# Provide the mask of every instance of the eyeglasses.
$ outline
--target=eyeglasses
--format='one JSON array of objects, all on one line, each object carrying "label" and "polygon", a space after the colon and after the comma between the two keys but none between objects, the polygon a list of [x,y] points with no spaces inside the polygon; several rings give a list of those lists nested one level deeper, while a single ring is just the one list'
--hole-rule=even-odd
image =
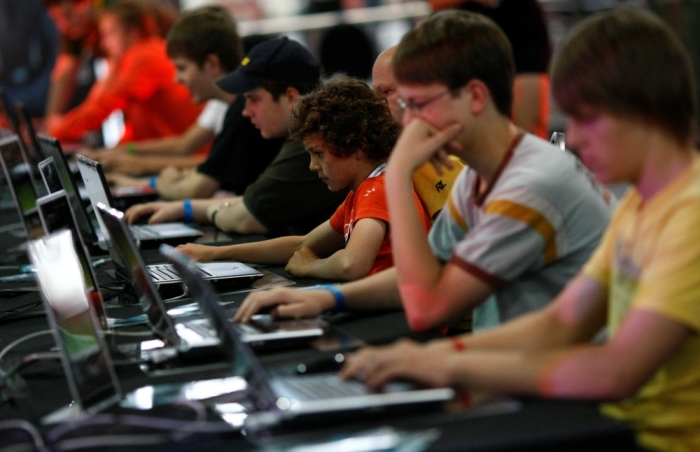
[{"label": "eyeglasses", "polygon": [[406,101],[403,98],[399,98],[397,101],[402,110],[409,110],[417,114],[421,114],[421,110],[431,103],[435,101],[445,95],[454,91],[453,89],[448,89],[440,93],[430,97],[420,102]]}]

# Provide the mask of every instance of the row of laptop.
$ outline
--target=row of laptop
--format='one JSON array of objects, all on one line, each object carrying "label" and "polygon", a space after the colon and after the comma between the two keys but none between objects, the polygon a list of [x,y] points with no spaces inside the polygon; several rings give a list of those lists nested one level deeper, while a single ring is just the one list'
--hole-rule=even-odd
[{"label": "row of laptop", "polygon": [[[79,156],[78,164],[87,188],[97,225],[96,245],[107,247],[114,262],[118,277],[126,278],[141,306],[154,335],[172,349],[188,354],[217,349],[223,352],[231,363],[234,374],[245,376],[256,406],[264,411],[273,411],[282,418],[295,418],[309,414],[363,410],[367,408],[441,401],[453,396],[452,389],[418,390],[401,385],[386,393],[370,394],[359,382],[342,382],[333,374],[321,374],[310,376],[269,378],[251,349],[251,345],[316,337],[322,334],[326,325],[321,321],[272,323],[265,315],[254,325],[235,325],[228,321],[229,314],[220,307],[210,281],[226,280],[200,265],[189,261],[173,249],[164,249],[175,268],[168,264],[147,267],[143,261],[131,228],[126,224],[121,212],[109,207],[109,191],[98,163]],[[40,162],[37,169],[49,194],[34,200],[36,192],[31,193],[31,171],[18,178],[17,165],[31,166],[21,155],[21,145],[15,136],[0,140],[0,160],[30,241],[29,251],[36,269],[47,313],[56,334],[75,407],[86,413],[97,411],[123,398],[100,330],[111,327],[105,311],[88,250],[83,240],[89,224],[78,220],[80,209],[85,219],[90,214],[78,197],[71,197],[65,188],[72,180],[58,142],[45,137],[39,137],[45,147],[60,152]],[[158,289],[169,285],[165,281],[184,281],[189,295],[196,300],[203,316],[185,319],[172,319]],[[218,270],[233,271],[233,285],[248,284],[261,276],[256,270],[238,263],[219,264]],[[63,290],[68,278],[55,279],[55,275],[64,275],[69,265],[62,261],[73,254],[80,270],[72,280],[81,290]],[[68,245],[74,250],[72,254],[54,250]],[[98,187],[101,194],[94,196],[90,187]],[[85,309],[76,311],[75,305]]]}]

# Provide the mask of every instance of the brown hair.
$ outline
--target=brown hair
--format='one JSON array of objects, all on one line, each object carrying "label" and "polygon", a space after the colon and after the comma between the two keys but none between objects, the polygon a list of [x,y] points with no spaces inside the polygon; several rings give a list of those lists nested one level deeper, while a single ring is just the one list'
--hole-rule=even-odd
[{"label": "brown hair", "polygon": [[173,26],[167,36],[167,49],[169,57],[183,56],[195,62],[201,69],[207,57],[212,54],[218,57],[225,72],[231,72],[237,68],[244,55],[242,42],[238,34],[236,24],[230,13],[218,6],[208,6],[185,13]]},{"label": "brown hair", "polygon": [[592,112],[601,111],[626,117],[639,118],[655,124],[668,132],[677,142],[684,144],[692,137],[696,112],[695,89],[690,60],[678,36],[659,18],[648,12],[628,7],[623,7],[598,14],[583,22],[566,38],[554,60],[552,72],[552,87],[555,100],[565,113],[574,117],[584,117]]},{"label": "brown hair", "polygon": [[335,75],[321,84],[316,90],[301,98],[294,110],[290,126],[290,135],[292,139],[301,141],[317,133],[333,155],[340,157],[346,157],[362,150],[371,161],[385,160],[389,155],[398,137],[399,127],[393,119],[385,99],[360,80],[343,75]]},{"label": "brown hair", "polygon": [[462,87],[471,80],[478,79],[487,86],[496,107],[502,115],[509,116],[512,108],[513,93],[512,89],[515,69],[511,45],[504,33],[492,20],[480,14],[457,11],[446,11],[435,14],[404,36],[399,45],[393,60],[393,66],[397,81],[403,84],[415,83],[425,85],[433,83],[443,83],[452,91]]}]

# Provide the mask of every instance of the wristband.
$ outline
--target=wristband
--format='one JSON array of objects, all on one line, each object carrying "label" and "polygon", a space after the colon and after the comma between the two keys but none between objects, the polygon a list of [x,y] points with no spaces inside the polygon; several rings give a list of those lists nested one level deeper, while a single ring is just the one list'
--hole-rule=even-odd
[{"label": "wristband", "polygon": [[127,153],[131,155],[136,155],[138,152],[136,147],[134,143],[133,142],[129,142],[131,143],[128,143],[126,149],[127,149]]},{"label": "wristband", "polygon": [[148,181],[148,185],[153,189],[156,189],[157,181],[157,177],[155,176],[151,176]]},{"label": "wristband", "polygon": [[345,305],[345,295],[334,285],[327,284],[323,285],[319,285],[308,287],[305,289],[316,290],[327,290],[331,292],[334,297],[335,302],[335,306],[333,312],[340,312],[344,309]]},{"label": "wristband", "polygon": [[191,200],[192,199],[183,199],[183,218],[184,222],[189,223],[190,223],[194,222],[193,211]]},{"label": "wristband", "polygon": [[450,339],[452,346],[455,351],[461,352],[465,350],[466,350],[466,345],[458,338],[460,337],[452,337]]}]

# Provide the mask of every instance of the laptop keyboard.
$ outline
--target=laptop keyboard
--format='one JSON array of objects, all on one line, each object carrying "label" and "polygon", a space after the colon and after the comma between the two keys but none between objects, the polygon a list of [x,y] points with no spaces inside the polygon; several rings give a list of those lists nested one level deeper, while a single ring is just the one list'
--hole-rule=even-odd
[{"label": "laptop keyboard", "polygon": [[366,386],[359,382],[342,380],[336,375],[320,374],[301,377],[278,378],[277,380],[281,385],[285,392],[289,392],[289,394],[298,400],[318,400],[365,395],[370,392]]},{"label": "laptop keyboard", "polygon": [[156,239],[160,237],[158,233],[148,226],[140,225],[131,225],[130,229],[135,238],[140,240],[149,239]]},{"label": "laptop keyboard", "polygon": [[[181,280],[181,278],[172,265],[168,264],[164,264],[160,265],[149,265],[148,268],[151,277],[155,283],[166,281]],[[214,275],[200,267],[197,267],[200,272],[206,277],[213,277]]]}]

